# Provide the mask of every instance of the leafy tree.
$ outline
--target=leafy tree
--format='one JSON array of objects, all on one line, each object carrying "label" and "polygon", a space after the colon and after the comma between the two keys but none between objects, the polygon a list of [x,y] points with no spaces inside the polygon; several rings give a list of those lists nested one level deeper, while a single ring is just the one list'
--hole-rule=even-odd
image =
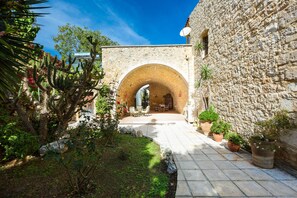
[{"label": "leafy tree", "polygon": [[0,98],[3,98],[7,92],[7,91],[11,91],[15,92],[19,86],[20,78],[18,78],[18,74],[23,73],[27,63],[39,52],[40,47],[32,42],[36,36],[37,32],[39,31],[39,27],[34,24],[35,18],[41,15],[40,13],[31,12],[34,9],[39,9],[46,8],[34,5],[46,2],[46,0],[0,0],[0,68]]},{"label": "leafy tree", "polygon": [[88,45],[89,43],[87,39],[90,36],[98,40],[98,43],[97,50],[100,54],[101,49],[99,48],[102,46],[116,45],[118,44],[107,37],[102,35],[100,31],[94,31],[90,30],[86,27],[82,28],[74,25],[67,24],[59,27],[59,32],[57,36],[53,38],[56,43],[55,45],[55,49],[62,55],[62,58],[67,58],[69,54],[72,55],[77,52],[85,52],[89,51],[89,47]]}]

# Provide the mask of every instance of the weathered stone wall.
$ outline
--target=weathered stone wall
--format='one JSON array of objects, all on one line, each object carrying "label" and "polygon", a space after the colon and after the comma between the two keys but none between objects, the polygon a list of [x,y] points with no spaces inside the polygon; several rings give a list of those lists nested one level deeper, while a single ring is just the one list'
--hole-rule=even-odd
[{"label": "weathered stone wall", "polygon": [[200,71],[201,65],[208,64],[214,71],[214,77],[211,83],[211,96],[212,102],[222,117],[231,122],[236,130],[240,133],[246,136],[253,134],[254,122],[270,117],[275,112],[281,109],[285,109],[289,111],[291,116],[297,120],[297,9],[297,0],[205,0],[196,6],[190,16],[190,25],[192,29],[191,36],[191,43],[194,47],[197,42],[201,42],[201,37],[208,29],[209,45],[209,52],[207,56],[203,57],[197,50],[192,50],[196,58],[194,59],[196,80]]}]

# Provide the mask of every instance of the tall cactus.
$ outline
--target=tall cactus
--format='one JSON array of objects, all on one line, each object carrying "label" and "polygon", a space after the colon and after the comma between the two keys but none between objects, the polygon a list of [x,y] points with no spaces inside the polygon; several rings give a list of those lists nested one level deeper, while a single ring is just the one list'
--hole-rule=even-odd
[{"label": "tall cactus", "polygon": [[[96,90],[100,89],[99,83],[104,76],[103,68],[96,67],[94,63],[98,54],[96,47],[98,43],[97,39],[94,42],[90,36],[88,39],[92,46],[90,53],[90,59],[81,61],[76,67],[74,66],[75,60],[69,56],[68,62],[62,61],[61,64],[57,64],[57,58],[51,61],[48,57],[45,57],[43,62],[39,68],[34,67],[34,78],[37,85],[43,92],[48,94],[46,105],[48,110],[56,115],[58,119],[58,128],[55,134],[59,136],[63,134],[67,127],[69,122],[76,113],[82,109],[84,105],[92,101],[97,95]],[[87,96],[94,95],[91,99]],[[45,70],[48,72],[40,72]]]}]

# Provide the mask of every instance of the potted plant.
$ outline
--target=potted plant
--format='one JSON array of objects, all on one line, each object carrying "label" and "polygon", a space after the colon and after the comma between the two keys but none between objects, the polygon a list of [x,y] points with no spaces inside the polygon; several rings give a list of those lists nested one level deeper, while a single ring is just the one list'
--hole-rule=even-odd
[{"label": "potted plant", "polygon": [[211,106],[211,107],[201,113],[200,113],[198,117],[200,122],[200,126],[204,134],[208,136],[212,123],[213,122],[218,120],[219,116],[216,112],[215,113],[214,107]]},{"label": "potted plant", "polygon": [[280,137],[286,133],[288,129],[292,127],[290,123],[287,111],[282,110],[277,112],[272,118],[262,121],[257,122],[254,135],[249,138],[249,142],[251,146],[252,152],[252,160],[253,164],[263,168],[273,168],[274,164],[274,155],[277,148],[279,148],[278,143]]},{"label": "potted plant", "polygon": [[227,145],[230,151],[234,152],[238,152],[240,150],[241,146],[242,143],[244,142],[243,139],[238,133],[234,132],[230,132],[226,134],[226,138],[228,141]]},{"label": "potted plant", "polygon": [[221,142],[223,138],[224,133],[228,133],[231,127],[232,126],[228,123],[222,120],[217,121],[213,122],[213,123],[210,130],[213,134],[213,137],[216,142]]}]

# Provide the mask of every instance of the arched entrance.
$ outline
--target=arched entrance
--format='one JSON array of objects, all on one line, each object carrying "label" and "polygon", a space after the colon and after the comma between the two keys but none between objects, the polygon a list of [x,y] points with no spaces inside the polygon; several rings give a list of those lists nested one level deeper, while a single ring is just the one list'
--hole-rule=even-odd
[{"label": "arched entrance", "polygon": [[149,103],[153,109],[153,105],[162,104],[166,104],[168,101],[168,96],[171,96],[172,104],[172,108],[179,113],[184,113],[185,107],[187,103],[188,99],[188,85],[186,81],[180,73],[173,69],[165,65],[159,64],[146,64],[135,69],[131,71],[120,81],[117,94],[118,94],[117,102],[118,101],[122,102],[120,103],[125,103],[129,106],[135,106],[135,96],[138,90],[145,85],[149,85],[149,92],[150,94]]}]

